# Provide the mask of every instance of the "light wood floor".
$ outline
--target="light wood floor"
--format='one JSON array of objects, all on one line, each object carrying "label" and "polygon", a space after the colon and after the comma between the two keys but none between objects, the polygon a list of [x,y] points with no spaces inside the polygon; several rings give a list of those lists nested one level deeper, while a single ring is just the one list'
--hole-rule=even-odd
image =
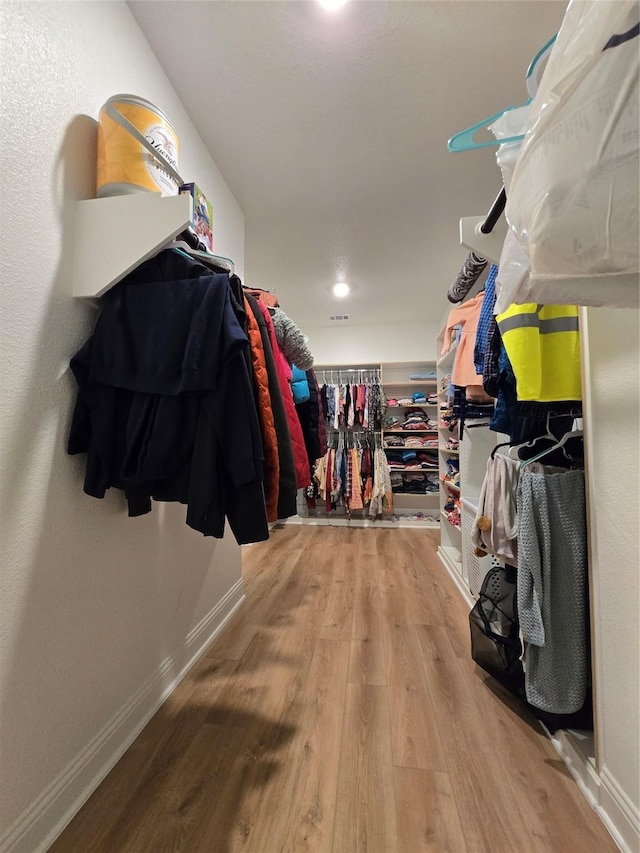
[{"label": "light wood floor", "polygon": [[270,541],[244,549],[247,599],[223,635],[206,652],[50,850],[58,853],[337,853],[608,853],[617,849],[532,717],[508,700],[469,658],[467,608],[436,557],[437,534],[427,530],[359,529],[292,526],[275,530]]}]

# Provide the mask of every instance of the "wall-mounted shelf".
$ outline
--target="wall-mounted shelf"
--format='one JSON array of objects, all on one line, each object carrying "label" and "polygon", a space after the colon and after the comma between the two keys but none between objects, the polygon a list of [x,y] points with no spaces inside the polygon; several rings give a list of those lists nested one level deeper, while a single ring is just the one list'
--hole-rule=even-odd
[{"label": "wall-mounted shelf", "polygon": [[83,298],[94,298],[102,295],[134,269],[180,233],[191,223],[191,198],[187,195],[164,197],[155,193],[139,193],[130,195],[80,201],[76,202],[73,278],[73,296]]},{"label": "wall-mounted shelf", "polygon": [[465,217],[460,219],[460,243],[493,263],[498,264],[501,256],[503,246],[507,231],[507,226],[504,217],[499,220],[490,233],[485,234],[480,231],[480,227],[488,217],[484,216],[474,217]]}]

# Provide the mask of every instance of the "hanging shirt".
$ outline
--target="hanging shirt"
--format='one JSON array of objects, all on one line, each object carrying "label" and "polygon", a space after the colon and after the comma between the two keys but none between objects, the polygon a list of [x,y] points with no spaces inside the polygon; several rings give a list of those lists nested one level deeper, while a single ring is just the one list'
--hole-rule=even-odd
[{"label": "hanging shirt", "polygon": [[493,311],[496,300],[496,291],[495,284],[498,273],[498,265],[492,264],[485,283],[484,298],[482,304],[477,328],[474,352],[474,363],[477,374],[483,374],[483,365],[489,330],[490,325],[493,318],[494,311]]},{"label": "hanging shirt", "polygon": [[[450,341],[453,329],[457,326],[461,326],[461,333],[452,373],[452,384],[459,387],[480,386],[479,390],[482,395],[482,375],[477,372],[474,363],[474,351],[477,329],[484,298],[484,291],[472,299],[455,308],[450,312],[445,333],[445,341]],[[443,351],[442,356],[447,353],[448,349]]]},{"label": "hanging shirt", "polygon": [[516,378],[518,401],[552,402],[582,400],[578,310],[577,306],[525,304],[512,306],[496,317],[505,348]]}]

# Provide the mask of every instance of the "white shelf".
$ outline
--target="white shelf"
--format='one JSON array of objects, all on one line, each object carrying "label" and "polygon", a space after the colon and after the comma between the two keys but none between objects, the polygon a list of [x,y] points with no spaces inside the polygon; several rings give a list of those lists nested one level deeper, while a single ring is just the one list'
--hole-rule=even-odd
[{"label": "white shelf", "polygon": [[393,429],[383,430],[383,435],[409,435],[416,434],[414,435],[437,434],[437,428],[426,430],[401,430]]},{"label": "white shelf", "polygon": [[407,387],[418,388],[422,385],[428,385],[433,386],[437,384],[437,378],[433,378],[431,379],[408,381],[394,381],[386,380],[382,382],[383,387]]},{"label": "white shelf", "polygon": [[436,403],[423,403],[419,402],[415,403],[411,403],[394,405],[387,405],[387,408],[392,408],[403,409],[415,407],[428,407],[435,408],[439,405]]},{"label": "white shelf", "polygon": [[443,453],[448,454],[459,455],[459,449],[450,449],[442,447],[439,447],[438,450]]},{"label": "white shelf", "polygon": [[191,223],[191,198],[187,195],[163,197],[158,193],[138,193],[129,195],[77,201],[75,213],[75,237],[73,271],[73,296],[81,298],[100,297],[130,272],[178,235]]},{"label": "white shelf", "polygon": [[457,531],[461,535],[462,531],[460,526],[453,524],[449,521],[447,513],[443,510],[441,510],[441,515],[444,522],[451,528]]},{"label": "white shelf", "polygon": [[[435,468],[404,468],[402,469],[390,466],[390,473],[409,474],[421,473],[426,474],[437,474],[439,469]],[[438,492],[433,492],[433,494],[438,494]]]},{"label": "white shelf", "polygon": [[420,511],[426,508],[431,509],[437,514],[438,504],[438,492],[413,493],[393,492],[394,510],[399,509],[408,509],[415,508]]}]

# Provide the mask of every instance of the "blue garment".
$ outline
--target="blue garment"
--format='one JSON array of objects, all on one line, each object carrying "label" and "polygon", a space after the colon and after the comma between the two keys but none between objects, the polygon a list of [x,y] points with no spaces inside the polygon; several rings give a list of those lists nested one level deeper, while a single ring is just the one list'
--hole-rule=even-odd
[{"label": "blue garment", "polygon": [[484,357],[487,341],[487,337],[490,323],[493,316],[493,310],[496,300],[496,295],[495,284],[498,272],[498,265],[492,264],[485,283],[484,297],[477,328],[475,345],[474,350],[474,362],[477,374],[482,374]]},{"label": "blue garment", "polygon": [[291,386],[295,405],[298,405],[307,402],[310,398],[310,391],[306,373],[294,364],[292,366],[292,379]]}]

